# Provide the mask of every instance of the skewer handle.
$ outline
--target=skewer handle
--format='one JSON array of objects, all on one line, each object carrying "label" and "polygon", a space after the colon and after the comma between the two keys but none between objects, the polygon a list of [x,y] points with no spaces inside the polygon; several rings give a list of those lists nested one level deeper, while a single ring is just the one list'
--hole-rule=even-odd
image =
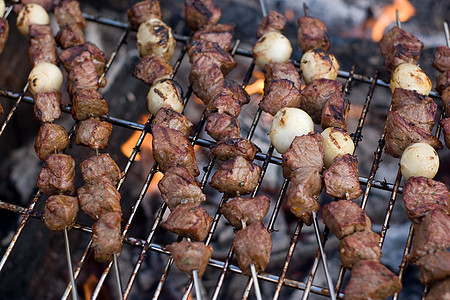
[{"label": "skewer handle", "polygon": [[66,226],[64,229],[64,235],[65,245],[66,255],[68,267],[69,275],[72,287],[72,298],[73,300],[77,300],[78,299],[74,276],[73,271],[71,259],[70,249],[69,244],[68,233],[68,229]]}]

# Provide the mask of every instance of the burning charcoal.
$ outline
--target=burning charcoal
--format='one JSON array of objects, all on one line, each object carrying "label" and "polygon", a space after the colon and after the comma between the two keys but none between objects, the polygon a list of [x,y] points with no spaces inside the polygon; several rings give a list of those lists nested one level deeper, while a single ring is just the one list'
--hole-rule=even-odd
[{"label": "burning charcoal", "polygon": [[268,211],[270,207],[270,200],[266,195],[262,195],[250,198],[237,197],[223,205],[220,211],[232,226],[238,229],[242,228],[241,220],[247,225],[260,221],[264,218]]},{"label": "burning charcoal", "polygon": [[89,88],[78,88],[73,91],[71,113],[74,119],[80,121],[85,120],[89,118],[94,118],[103,116],[108,114],[108,105],[101,94],[95,89]]},{"label": "burning charcoal", "polygon": [[272,9],[263,19],[257,30],[257,37],[259,38],[268,32],[274,31],[276,32],[283,33],[287,21],[285,16],[273,10]]},{"label": "burning charcoal", "polygon": [[46,92],[41,92],[34,95],[34,114],[36,119],[42,122],[52,122],[60,117],[61,113],[61,107],[60,109],[61,101],[61,93],[58,91],[50,91]]},{"label": "burning charcoal", "polygon": [[62,193],[73,194],[75,191],[74,178],[75,180],[75,163],[74,159],[70,156],[65,154],[50,154],[47,158],[43,167],[38,176],[37,183],[37,187],[44,193],[48,195],[52,195]]},{"label": "burning charcoal", "polygon": [[139,28],[140,25],[149,19],[154,18],[162,20],[162,14],[159,1],[157,0],[148,0],[144,1],[141,1],[134,4],[127,12],[128,20],[135,28]]},{"label": "burning charcoal", "polygon": [[262,100],[259,105],[264,112],[270,113],[273,117],[281,108],[288,107],[294,107],[299,108],[301,104],[301,94],[299,90],[294,86],[294,83],[289,80],[285,79],[277,80],[271,82],[268,92],[264,96]]},{"label": "burning charcoal", "polygon": [[282,156],[282,166],[284,179],[290,179],[293,172],[300,168],[309,167],[316,169],[320,174],[324,165],[323,161],[324,157],[323,146],[322,148],[323,137],[317,133],[309,133],[308,135],[296,136],[288,149]]},{"label": "burning charcoal", "polygon": [[301,109],[308,113],[316,124],[320,124],[322,117],[322,111],[324,106],[332,95],[338,93],[342,92],[342,85],[341,81],[322,78],[314,80],[307,85],[305,87],[302,91]]},{"label": "burning charcoal", "polygon": [[83,88],[98,89],[99,85],[98,81],[98,77],[95,65],[93,61],[84,61],[75,66],[70,72],[67,78],[69,96],[73,96],[75,90],[78,89]]},{"label": "burning charcoal", "polygon": [[443,251],[438,251],[424,256],[417,261],[416,264],[420,269],[420,280],[422,284],[426,285],[430,285],[437,281],[445,278],[450,275],[450,253]]},{"label": "burning charcoal", "polygon": [[425,300],[432,300],[441,299],[445,300],[450,298],[450,278],[446,278],[432,285],[427,294],[425,298]]},{"label": "burning charcoal", "polygon": [[231,138],[229,139],[222,140],[215,144],[211,146],[210,150],[213,155],[218,159],[224,161],[230,160],[235,156],[241,156],[249,161],[253,161],[255,157],[256,153],[261,151],[257,146],[247,139],[241,138]]},{"label": "burning charcoal", "polygon": [[340,242],[339,247],[339,253],[342,264],[345,268],[351,269],[354,264],[361,260],[370,260],[379,262],[381,255],[381,248],[379,245],[380,236],[372,231],[360,231],[352,234],[343,238]]},{"label": "burning charcoal", "polygon": [[438,70],[438,71],[443,72],[450,70],[450,47],[446,46],[439,46],[437,49],[433,63],[433,67]]},{"label": "burning charcoal", "polygon": [[250,101],[250,97],[244,89],[236,82],[232,80],[226,79],[221,79],[213,86],[209,87],[207,94],[207,98],[203,99],[203,100],[207,105],[205,113],[207,117],[213,113],[217,112],[220,113],[226,113],[232,116],[238,117],[242,105],[248,104]]},{"label": "burning charcoal", "polygon": [[225,51],[216,43],[205,40],[193,40],[187,44],[187,51],[189,58],[190,63],[194,64],[196,62],[200,59],[202,59],[210,64],[215,64],[219,66],[223,74],[226,75],[235,68],[237,64],[231,54]]},{"label": "burning charcoal", "polygon": [[403,196],[404,203],[407,214],[411,221],[419,223],[425,215],[436,209],[448,214],[450,211],[449,207],[450,205],[450,195],[448,189],[444,183],[423,177],[410,177],[404,185]]},{"label": "burning charcoal", "polygon": [[58,44],[62,49],[66,49],[72,47],[72,46],[81,45],[87,42],[83,32],[81,28],[75,24],[70,24],[72,25],[67,25],[61,28],[57,34],[55,38],[55,39]]},{"label": "burning charcoal", "polygon": [[93,61],[98,76],[103,74],[106,62],[106,58],[104,53],[93,43],[88,42],[81,45],[76,45],[68,48],[64,50],[59,54],[59,58],[63,65],[65,69],[68,73],[77,65],[86,61]]},{"label": "burning charcoal", "polygon": [[441,73],[436,79],[436,91],[439,91],[437,92],[442,93],[446,88],[450,87],[450,70],[448,70],[446,71]]},{"label": "burning charcoal", "polygon": [[441,125],[444,137],[444,140],[447,147],[448,148],[450,149],[450,117],[446,118],[445,118],[440,121],[440,125]]},{"label": "burning charcoal", "polygon": [[192,40],[204,40],[216,43],[225,51],[228,52],[231,50],[231,44],[234,34],[234,26],[229,24],[215,24],[204,29],[196,31],[192,37]]},{"label": "burning charcoal", "polygon": [[109,179],[113,185],[116,185],[119,181],[121,177],[121,172],[115,161],[111,158],[109,154],[105,153],[90,157],[84,161],[80,164],[80,168],[83,178],[86,183],[92,183],[97,179],[101,177]]},{"label": "burning charcoal", "polygon": [[315,49],[322,49],[329,52],[330,46],[330,41],[326,26],[319,20],[312,17],[306,16],[300,18],[297,20],[298,26],[298,30],[297,34],[298,40],[298,44],[304,54],[307,50]]},{"label": "burning charcoal", "polygon": [[8,39],[9,33],[9,25],[8,21],[4,18],[0,18],[0,55],[3,51],[5,46]]},{"label": "burning charcoal", "polygon": [[79,2],[75,0],[71,1],[61,1],[61,5],[57,6],[55,9],[55,14],[59,27],[63,27],[67,25],[71,25],[74,24],[78,26],[78,27],[82,29],[86,27],[86,21],[82,15]]},{"label": "burning charcoal", "polygon": [[189,81],[191,84],[193,92],[207,105],[206,99],[208,98],[209,87],[216,85],[219,81],[224,79],[224,75],[218,65],[210,61],[207,56],[202,56],[195,61],[192,65],[189,75]]},{"label": "burning charcoal", "polygon": [[239,122],[237,118],[224,113],[212,113],[207,119],[206,123],[205,130],[211,137],[217,141],[223,140],[231,138],[240,138],[240,127]]},{"label": "burning charcoal", "polygon": [[133,72],[133,76],[137,79],[141,80],[150,86],[152,86],[154,82],[163,79],[170,79],[173,77],[174,71],[172,67],[169,62],[165,59],[161,57],[154,55],[147,55],[142,58],[136,66]]},{"label": "burning charcoal", "polygon": [[29,26],[29,44],[28,53],[30,62],[34,66],[41,62],[48,62],[57,65],[58,63],[58,58],[56,50],[56,42],[51,31],[50,25],[43,25],[33,24]]},{"label": "burning charcoal", "polygon": [[99,177],[94,181],[86,184],[77,190],[77,194],[81,209],[93,219],[96,220],[100,218],[104,214],[108,212],[116,212],[121,214],[121,209],[120,202],[121,196],[111,181],[105,177]]},{"label": "burning charcoal", "polygon": [[166,246],[167,250],[171,253],[175,264],[180,271],[188,273],[192,277],[192,273],[195,269],[198,274],[198,278],[202,276],[211,257],[213,250],[213,248],[204,244],[200,242],[195,242],[184,241],[180,242],[176,242]]},{"label": "burning charcoal", "polygon": [[121,251],[122,247],[121,226],[121,219],[122,221],[121,213],[117,212],[104,212],[99,218],[92,226],[92,246],[94,250],[94,255],[96,260],[102,262],[109,262],[113,260],[115,253],[119,255]]},{"label": "burning charcoal", "polygon": [[165,107],[161,107],[156,114],[152,121],[152,124],[156,124],[179,131],[180,132],[187,137],[188,137],[194,125],[188,120],[186,116],[175,111],[170,108]]},{"label": "burning charcoal", "polygon": [[234,195],[238,193],[242,195],[252,193],[257,185],[262,168],[240,156],[236,156],[230,160],[223,163],[213,176],[212,176],[210,184],[211,186],[220,192]]},{"label": "burning charcoal", "polygon": [[221,9],[215,5],[212,0],[185,0],[185,16],[186,22],[190,28],[194,31],[196,31],[217,23],[221,16]]},{"label": "burning charcoal", "polygon": [[357,165],[357,158],[349,153],[341,156],[336,156],[333,160],[332,165],[328,169],[324,171],[323,175],[325,188],[325,192],[329,195],[341,199],[353,200],[361,196],[363,192],[360,186]]},{"label": "burning charcoal", "polygon": [[77,126],[76,135],[76,145],[84,145],[92,149],[103,149],[107,147],[109,139],[111,134],[112,128],[112,124],[108,122],[90,118],[80,122]]},{"label": "burning charcoal", "polygon": [[353,300],[360,299],[383,299],[388,297],[401,290],[402,286],[401,282],[395,274],[386,267],[378,262],[369,260],[361,260],[353,266],[351,278],[344,291],[345,299]]},{"label": "burning charcoal", "polygon": [[291,181],[288,188],[286,196],[287,198],[287,204],[293,214],[304,222],[308,227],[313,223],[312,215],[313,211],[317,213],[321,207],[317,201],[322,189],[322,179],[318,170],[313,167],[304,167],[298,169],[291,174]]},{"label": "burning charcoal", "polygon": [[253,263],[257,272],[264,271],[270,260],[272,245],[272,241],[271,236],[261,221],[255,222],[238,231],[235,236],[233,243],[233,248],[240,268],[245,275],[251,275],[250,266]]},{"label": "burning charcoal", "polygon": [[265,74],[264,89],[264,94],[267,94],[271,85],[271,83],[283,79],[291,81],[296,89],[300,91],[301,89],[301,81],[300,76],[297,69],[291,62],[282,63],[276,62],[278,63],[267,63],[264,67]]},{"label": "burning charcoal", "polygon": [[67,133],[64,127],[57,124],[48,123],[44,123],[40,128],[38,135],[36,139],[34,148],[38,157],[44,162],[49,155],[57,152],[61,152],[65,149],[70,145],[70,141]]},{"label": "burning charcoal", "polygon": [[371,220],[361,208],[354,202],[346,200],[341,200],[339,201],[334,201],[327,204],[322,208],[322,215],[324,224],[335,234],[338,239],[341,239],[356,232],[365,231],[371,231]]},{"label": "burning charcoal", "polygon": [[187,137],[180,132],[173,129],[164,127],[153,123],[151,126],[153,138],[152,142],[153,152],[153,156],[156,162],[158,162],[161,172],[165,173],[169,166],[173,164],[179,164],[187,168],[194,177],[198,176],[200,173],[198,168],[194,150]]},{"label": "burning charcoal", "polygon": [[178,164],[174,164],[169,166],[162,179],[159,181],[158,186],[162,197],[170,210],[172,210],[181,203],[193,203],[198,205],[206,200],[206,196],[203,194],[200,183],[198,182],[184,166]]},{"label": "burning charcoal", "polygon": [[65,228],[71,229],[75,223],[77,215],[79,209],[77,197],[75,197],[64,195],[53,195],[48,198],[45,205],[43,218],[45,223],[49,230],[56,231],[62,230]]},{"label": "burning charcoal", "polygon": [[338,92],[340,93],[333,93],[328,100],[324,105],[322,110],[321,125],[323,129],[330,127],[336,127],[341,129],[346,130],[348,113],[350,108],[350,104],[348,99],[345,94]]},{"label": "burning charcoal", "polygon": [[206,210],[194,203],[184,203],[177,206],[172,210],[167,220],[163,223],[162,227],[169,231],[184,237],[189,238],[195,241],[201,241],[205,239],[209,231],[212,219],[209,215]]}]

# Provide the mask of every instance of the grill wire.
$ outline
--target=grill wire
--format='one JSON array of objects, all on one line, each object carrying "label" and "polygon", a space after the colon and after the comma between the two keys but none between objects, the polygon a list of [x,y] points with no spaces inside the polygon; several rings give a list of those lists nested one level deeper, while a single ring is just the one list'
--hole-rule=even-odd
[{"label": "grill wire", "polygon": [[[158,169],[156,162],[151,168],[123,228],[122,238],[124,242],[141,249],[139,257],[129,278],[121,280],[124,287],[123,298],[127,299],[148,252],[152,251],[169,255],[162,245],[153,242],[156,230],[160,225],[167,207],[165,203],[160,206],[146,240],[133,237],[127,234],[131,224]],[[283,286],[304,290],[303,299],[307,299],[309,292],[330,297],[330,292],[328,288],[313,284],[320,261],[320,252],[318,248],[309,274],[304,282],[288,278],[287,273],[304,224],[300,220],[296,225],[280,274],[258,273],[258,279],[277,285],[272,299],[278,299]],[[385,141],[384,129],[378,141],[368,178],[359,177],[360,184],[365,186],[361,207],[365,208],[372,188],[391,192],[381,231],[379,245],[383,245],[389,225],[392,212],[398,194],[402,193],[400,168],[394,183],[374,179],[380,164]],[[361,114],[355,132],[351,134],[356,148],[363,138],[362,131],[371,103],[375,88],[389,88],[388,83],[378,79],[378,72],[371,77],[356,74],[353,66],[350,72],[339,71],[339,77],[345,81],[344,93],[349,95],[352,83],[356,81],[369,85]],[[0,201],[0,208],[23,215],[19,225],[0,262],[0,273],[8,259],[20,235],[30,218],[42,220],[42,213],[34,209],[42,194],[39,190],[26,207]],[[144,124],[110,116],[102,116],[103,119],[115,125],[141,132],[123,171],[123,176],[117,186],[119,191],[142,146],[145,136],[150,133],[151,116]],[[83,14],[88,21],[99,23],[104,26],[117,28],[123,31],[100,79],[104,77],[114,62],[118,52],[125,43],[131,29],[128,24],[97,16]],[[218,299],[227,272],[241,274],[240,269],[231,263],[233,252],[231,248],[225,260],[211,259],[208,266],[222,270],[211,299]],[[16,93],[6,90],[0,90],[0,95],[15,101],[13,106],[0,129],[0,137],[21,103],[33,104],[33,98],[24,95],[28,87],[26,84],[21,93]],[[273,154],[274,149],[271,145],[266,153],[258,153],[255,159],[262,162],[262,170],[257,187],[251,196],[256,196],[263,179],[270,164],[281,165],[281,158]],[[288,180],[284,180],[275,203],[267,227],[269,231],[274,232],[274,225],[289,183]],[[214,142],[200,137],[205,121],[204,114],[193,134],[189,138],[192,144],[208,149]],[[223,196],[214,215],[213,221],[205,243],[210,244],[221,216],[220,208],[229,199]],[[173,260],[169,257],[152,299],[158,299],[172,266]],[[184,46],[173,67],[176,74],[186,53],[186,44],[190,37],[174,34],[175,39]],[[78,262],[74,266],[74,278],[77,279],[85,263],[91,248],[91,238]],[[246,137],[251,140],[259,123],[262,112],[258,107]],[[92,299],[96,299],[113,263],[109,263],[105,269],[92,295]],[[201,181],[202,190],[206,185],[216,161],[213,156],[208,163]],[[334,282],[338,298],[342,298],[344,293],[340,292],[345,270],[342,266]],[[236,40],[231,54],[251,58],[252,53],[239,47],[240,41]],[[413,230],[411,225],[402,258],[409,253],[412,244]],[[248,85],[255,65],[251,63],[241,84],[244,88]],[[253,280],[250,276],[242,296],[247,300],[251,291]],[[74,229],[92,234],[91,227],[76,223]],[[194,283],[189,280],[182,298],[187,299]],[[406,263],[403,258],[398,271],[401,280],[404,275]],[[183,97],[186,105],[191,98],[192,90],[190,86]],[[321,236],[324,247],[330,230],[325,227]],[[62,299],[67,299],[72,288],[70,279]],[[70,106],[62,106],[62,111],[70,114]],[[431,92],[430,96],[439,100],[437,92]],[[440,128],[438,124],[435,135],[439,138]],[[69,137],[73,136],[75,125],[69,133]],[[299,61],[294,61],[295,66],[299,68]],[[399,298],[397,293],[392,299]]]}]

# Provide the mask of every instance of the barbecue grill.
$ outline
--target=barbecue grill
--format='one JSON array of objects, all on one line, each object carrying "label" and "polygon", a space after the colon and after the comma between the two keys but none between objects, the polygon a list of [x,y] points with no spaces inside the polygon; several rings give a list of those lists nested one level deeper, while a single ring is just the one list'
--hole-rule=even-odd
[{"label": "barbecue grill", "polygon": [[[358,166],[365,165],[369,172],[360,171],[360,182],[365,193],[358,201],[362,208],[368,208],[369,215],[381,220],[379,229],[381,246],[385,243],[395,205],[400,205],[399,196],[402,192],[400,169],[392,178],[380,179],[379,171],[385,166],[384,161],[395,161],[383,153],[385,135],[381,123],[377,140],[366,140],[363,133],[372,105],[387,95],[389,84],[379,78],[378,72],[368,76],[358,74],[354,67],[347,71],[339,70],[339,78],[344,84],[344,91],[361,110],[356,122],[348,128],[356,147],[356,156],[362,143],[369,144],[374,152],[371,162],[361,160]],[[157,184],[158,165],[154,164],[146,170],[145,181],[134,186],[140,190],[136,199],[121,199],[129,202],[130,210],[124,212],[122,227],[124,244],[140,253],[132,266],[127,266],[128,271],[124,271],[120,256],[118,260],[121,268],[114,264],[101,265],[103,271],[91,293],[92,300],[101,297],[101,289],[107,278],[117,275],[114,280],[121,291],[123,299],[129,298],[132,290],[149,253],[157,253],[165,262],[153,291],[153,299],[164,299],[163,288],[171,285],[170,274],[176,272],[172,266],[173,261],[159,236],[168,234],[158,229],[168,208],[161,200],[157,212],[144,237],[133,235],[134,228],[143,225],[133,222],[141,210],[148,191]],[[306,276],[297,276],[291,264],[295,257],[302,254],[302,239],[312,231],[300,221],[289,229],[291,241],[283,255],[283,264],[277,265],[270,263],[266,273],[258,273],[258,279],[262,286],[263,294],[278,299],[283,297],[283,290],[300,290],[303,299],[316,294],[330,299],[330,291],[323,279],[321,252],[316,244],[313,258],[306,268]],[[272,178],[265,178],[269,171],[281,175],[281,157],[270,144],[267,137],[262,146],[255,139],[255,132],[263,127],[265,115],[256,105],[248,105],[243,114],[253,116],[241,121],[241,135],[254,141],[263,151],[256,156],[256,161],[262,168],[259,184],[251,196],[256,195]],[[26,227],[35,219],[42,221],[42,194],[38,190],[26,206],[0,201],[0,208],[22,216],[13,236],[1,237],[9,243],[6,249],[2,249],[2,258],[0,262],[0,276],[8,277],[8,260],[12,255],[21,251],[17,241]],[[216,258],[214,254],[206,270],[215,270],[214,276],[207,279],[215,282],[213,289],[204,292],[204,296],[213,299],[225,299],[223,294],[226,278],[239,275],[246,283],[242,290],[242,299],[253,298],[253,278],[244,276],[234,263],[232,250],[227,248],[223,257]],[[102,117],[114,125],[140,134],[122,170],[124,175],[118,184],[119,192],[130,176],[130,170],[134,165],[146,137],[150,135],[151,117],[145,123],[113,115]],[[128,24],[101,16],[83,14],[89,22],[86,31],[94,24],[121,32],[109,57],[104,76],[111,70],[121,49],[126,48],[127,41],[134,45],[135,34]],[[14,122],[18,108],[33,103],[33,98],[26,95],[27,85],[21,91],[0,90],[0,95],[14,102],[0,126],[0,137]],[[243,48],[237,35],[231,54],[247,67],[245,73],[232,75],[244,88],[254,81],[254,67],[251,50]],[[74,282],[86,271],[91,248],[91,227],[80,219],[73,229],[80,232],[89,239],[81,256],[72,257]],[[283,201],[289,182],[285,179],[277,188],[265,223],[272,236],[277,235],[277,221],[283,210]],[[201,116],[189,138],[192,144],[205,152],[215,143],[204,132],[205,117]],[[189,39],[188,35],[176,34],[178,56],[174,60],[175,80],[188,76],[179,72],[181,66],[187,63],[185,44]],[[222,219],[219,208],[229,199],[221,194],[219,200],[214,202],[213,223],[205,242],[209,244],[218,237],[217,228]],[[334,283],[337,298],[343,298],[342,291],[349,273],[338,265],[331,268],[331,276]],[[203,188],[208,189],[208,183],[217,164],[214,158],[204,155],[208,160],[202,164],[202,173],[198,178]],[[370,196],[377,192],[382,192],[386,200],[382,203],[385,214],[374,217],[370,211]],[[329,231],[319,219],[319,227],[314,229],[314,234],[318,236],[329,255],[332,246],[328,247]],[[186,109],[196,108],[195,99],[189,86],[183,86]],[[412,245],[413,231],[412,227],[404,238],[402,258],[408,254]],[[190,299],[193,283],[186,275],[181,299]],[[407,264],[402,259],[393,271],[403,280],[406,276]],[[72,286],[69,278],[65,290],[56,292],[55,297],[70,298]],[[360,92],[357,98],[351,96],[351,87],[356,84]],[[109,298],[119,298],[116,290],[111,289]],[[322,193],[320,200],[321,205],[330,200]],[[70,106],[63,104],[62,110],[69,114]],[[435,126],[435,136],[440,137],[440,127]],[[430,96],[439,101],[439,95],[433,91]],[[68,253],[60,252],[60,256],[65,258]],[[71,249],[75,246],[69,243],[67,248]],[[135,95],[142,99],[146,95]],[[393,299],[403,297],[396,294]],[[293,62],[298,68],[298,60]],[[2,144],[6,142],[3,135]],[[208,195],[207,203],[211,202]],[[15,17],[10,13],[10,19]]]}]

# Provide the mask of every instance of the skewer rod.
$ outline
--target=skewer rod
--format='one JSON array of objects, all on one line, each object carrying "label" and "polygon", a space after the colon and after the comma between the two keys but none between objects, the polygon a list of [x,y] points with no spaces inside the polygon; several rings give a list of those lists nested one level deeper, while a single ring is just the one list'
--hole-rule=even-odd
[{"label": "skewer rod", "polygon": [[255,266],[252,262],[250,265],[250,267],[254,283],[255,288],[255,292],[257,300],[262,300],[262,296],[261,293],[257,276],[257,274]]},{"label": "skewer rod", "polygon": [[397,27],[401,29],[401,24],[399,16],[399,12],[397,8],[396,10],[396,21]]},{"label": "skewer rod", "polygon": [[201,294],[199,281],[198,274],[197,270],[193,270],[193,274],[194,286],[196,292],[196,296],[197,300],[201,300],[202,299]]},{"label": "skewer rod", "polygon": [[78,299],[76,285],[75,287],[75,282],[72,265],[71,258],[69,243],[68,234],[68,230],[66,226],[64,229],[64,235],[65,245],[66,255],[68,267],[69,275],[72,287],[72,298],[73,300],[77,300]]},{"label": "skewer rod", "polygon": [[119,298],[121,300],[123,300],[123,295],[121,282],[120,277],[119,267],[118,264],[117,253],[114,253],[113,257],[114,263],[114,271],[116,282],[117,289]]},{"label": "skewer rod", "polygon": [[260,4],[263,16],[264,18],[267,14],[267,12],[266,7],[264,1],[265,0],[260,0]]},{"label": "skewer rod", "polygon": [[447,22],[444,22],[443,27],[444,25],[444,30],[446,42],[447,47],[450,47],[450,36],[448,24]]}]

